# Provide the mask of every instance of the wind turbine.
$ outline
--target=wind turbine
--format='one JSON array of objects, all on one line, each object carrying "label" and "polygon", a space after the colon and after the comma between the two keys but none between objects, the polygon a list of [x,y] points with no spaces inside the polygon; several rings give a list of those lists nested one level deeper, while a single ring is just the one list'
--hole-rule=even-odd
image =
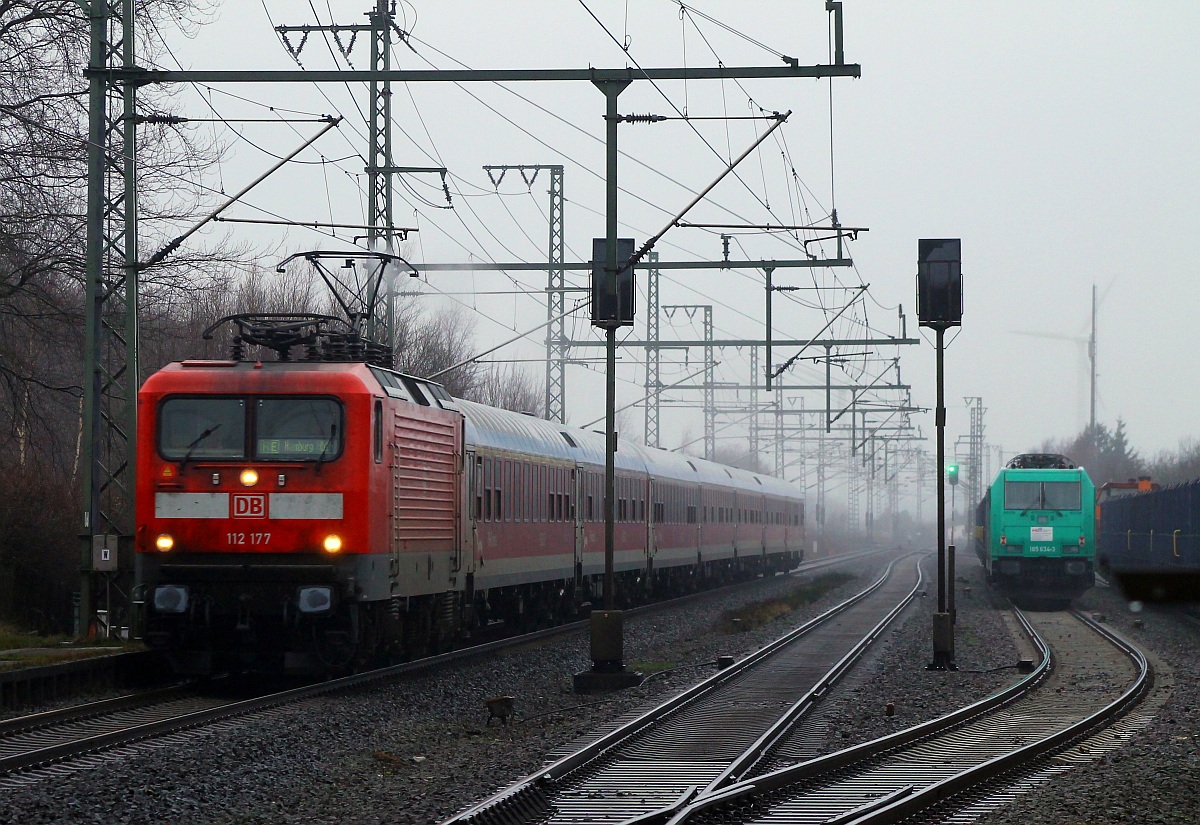
[{"label": "wind turbine", "polygon": [[1091,320],[1090,335],[1086,336],[1036,331],[1028,331],[1014,330],[1014,334],[1036,337],[1072,341],[1087,347],[1087,355],[1090,367],[1090,404],[1089,429],[1094,429],[1096,424],[1097,376],[1096,356],[1097,352],[1097,302],[1096,287],[1093,283],[1091,294]]}]

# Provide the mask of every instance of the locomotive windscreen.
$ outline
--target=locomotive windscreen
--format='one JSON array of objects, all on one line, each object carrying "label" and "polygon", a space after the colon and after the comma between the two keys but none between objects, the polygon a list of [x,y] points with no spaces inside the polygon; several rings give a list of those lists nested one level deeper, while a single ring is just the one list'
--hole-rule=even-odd
[{"label": "locomotive windscreen", "polygon": [[341,427],[341,405],[333,399],[317,398],[265,398],[257,400],[256,409],[255,432],[255,458],[295,460],[314,459],[330,460],[340,454]]},{"label": "locomotive windscreen", "polygon": [[1079,510],[1081,506],[1081,486],[1079,481],[1046,482],[1038,481],[1004,481],[1004,506],[1006,510]]},{"label": "locomotive windscreen", "polygon": [[244,399],[208,397],[171,397],[163,402],[159,415],[159,446],[161,455],[166,459],[177,460],[206,459],[235,459],[245,457],[245,439],[246,405]]},{"label": "locomotive windscreen", "polygon": [[256,460],[293,460],[329,461],[339,456],[342,448],[344,427],[342,404],[335,399],[319,397],[282,397],[258,398],[248,410],[246,398],[175,396],[165,399],[159,413],[159,446],[162,457],[171,460],[235,460],[250,457]]}]

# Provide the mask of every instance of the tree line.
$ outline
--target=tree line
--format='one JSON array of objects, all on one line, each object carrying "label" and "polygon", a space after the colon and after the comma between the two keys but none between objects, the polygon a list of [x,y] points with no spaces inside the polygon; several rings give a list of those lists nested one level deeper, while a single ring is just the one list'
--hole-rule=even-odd
[{"label": "tree line", "polygon": [[1200,478],[1200,440],[1193,438],[1183,439],[1176,449],[1165,449],[1148,458],[1143,456],[1130,444],[1124,420],[1118,419],[1113,427],[1101,422],[1087,426],[1072,438],[1045,441],[1035,452],[1059,453],[1068,456],[1077,464],[1085,468],[1097,486],[1109,481],[1120,482],[1131,481],[1147,475],[1153,481],[1163,485],[1175,484]]}]

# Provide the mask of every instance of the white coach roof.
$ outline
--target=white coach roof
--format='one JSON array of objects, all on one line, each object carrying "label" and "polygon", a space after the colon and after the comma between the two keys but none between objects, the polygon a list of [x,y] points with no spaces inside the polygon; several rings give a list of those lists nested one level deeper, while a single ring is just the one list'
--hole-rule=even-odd
[{"label": "white coach roof", "polygon": [[[485,447],[512,452],[545,457],[603,468],[605,461],[605,438],[603,433],[583,430],[531,416],[459,399],[454,400],[466,417],[466,438],[468,446]],[[796,499],[804,497],[802,491],[790,483],[774,477],[750,472],[674,452],[646,447],[628,440],[620,440],[615,458],[616,469],[649,474],[657,478],[724,486],[754,493]]]}]

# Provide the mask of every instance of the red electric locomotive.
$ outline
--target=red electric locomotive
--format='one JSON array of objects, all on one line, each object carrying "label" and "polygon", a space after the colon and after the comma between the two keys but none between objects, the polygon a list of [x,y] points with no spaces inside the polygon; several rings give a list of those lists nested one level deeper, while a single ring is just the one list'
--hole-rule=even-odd
[{"label": "red electric locomotive", "polygon": [[[231,360],[174,362],[149,378],[139,393],[136,537],[139,591],[145,604],[144,641],[165,652],[181,674],[247,667],[298,673],[337,671],[371,660],[387,660],[437,649],[482,623],[559,620],[599,593],[603,578],[603,436],[450,397],[440,385],[368,363],[373,354],[313,316],[259,319],[241,316]],[[699,582],[790,569],[802,558],[803,503],[798,490],[783,481],[625,442],[618,452],[616,556],[619,594],[626,599],[696,587]],[[278,361],[245,360],[245,344],[264,344],[281,355]],[[304,360],[288,360],[296,345],[304,347]]]}]

